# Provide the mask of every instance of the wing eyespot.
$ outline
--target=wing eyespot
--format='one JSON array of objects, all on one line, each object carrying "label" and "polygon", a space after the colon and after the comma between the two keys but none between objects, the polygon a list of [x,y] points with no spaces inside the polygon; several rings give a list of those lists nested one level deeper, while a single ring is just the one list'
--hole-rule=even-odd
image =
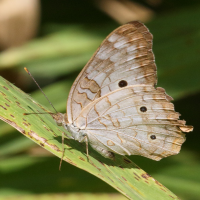
[{"label": "wing eyespot", "polygon": [[128,85],[127,81],[123,80],[122,80],[118,83],[119,87],[126,87]]},{"label": "wing eyespot", "polygon": [[140,109],[141,112],[146,112],[147,110],[148,109],[144,106],[140,107]]},{"label": "wing eyespot", "polygon": [[150,137],[153,141],[154,139],[155,141],[156,137],[155,135],[151,135]]}]

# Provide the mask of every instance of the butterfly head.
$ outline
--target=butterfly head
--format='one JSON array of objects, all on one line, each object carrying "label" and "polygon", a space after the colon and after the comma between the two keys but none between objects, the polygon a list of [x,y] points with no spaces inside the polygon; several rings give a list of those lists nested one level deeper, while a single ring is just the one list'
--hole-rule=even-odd
[{"label": "butterfly head", "polygon": [[57,124],[58,126],[62,126],[64,121],[64,117],[65,119],[64,114],[60,113],[55,113],[57,114],[50,114],[53,118]]}]

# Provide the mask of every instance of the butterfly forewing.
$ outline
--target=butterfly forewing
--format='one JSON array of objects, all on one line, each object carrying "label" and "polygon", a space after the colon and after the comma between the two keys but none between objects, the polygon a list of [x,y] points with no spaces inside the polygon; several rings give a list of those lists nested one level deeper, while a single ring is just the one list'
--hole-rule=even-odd
[{"label": "butterfly forewing", "polygon": [[138,22],[132,22],[122,26],[115,30],[106,38],[93,56],[84,68],[77,78],[72,87],[69,96],[67,106],[68,121],[71,123],[78,117],[83,108],[96,99],[120,88],[124,86],[120,81],[124,81],[126,86],[142,84],[155,85],[157,81],[156,76],[156,67],[154,61],[154,56],[152,52],[152,36],[143,24]]}]

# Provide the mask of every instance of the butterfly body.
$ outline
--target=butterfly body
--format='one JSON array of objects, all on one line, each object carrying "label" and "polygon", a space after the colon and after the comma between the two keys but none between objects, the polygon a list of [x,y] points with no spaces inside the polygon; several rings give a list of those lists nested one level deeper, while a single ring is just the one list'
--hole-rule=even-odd
[{"label": "butterfly body", "polygon": [[73,124],[68,122],[67,117],[67,115],[62,113],[57,113],[55,114],[51,114],[51,115],[56,122],[58,126],[63,126],[67,131],[71,133],[71,134],[70,138],[75,140],[79,142],[84,142],[86,135],[83,130],[79,130],[81,129],[79,128]]},{"label": "butterfly body", "polygon": [[89,142],[93,149],[94,149],[102,155],[107,158],[114,159],[114,154],[108,149],[103,145],[98,143],[98,142],[91,138],[90,134],[85,130],[84,129],[82,130],[73,124],[69,124],[67,120],[66,122],[66,114],[58,113],[56,114],[51,114],[51,115],[57,123],[58,126],[63,126],[70,134],[71,132],[71,136],[68,136],[69,138],[77,141],[81,143],[84,142]]},{"label": "butterfly body", "polygon": [[84,142],[89,143],[91,147],[105,157],[114,159],[114,153],[122,155],[140,155],[155,160],[159,160],[165,157],[179,153],[182,144],[185,140],[185,134],[182,132],[190,132],[194,128],[191,126],[186,126],[184,120],[179,120],[179,113],[174,111],[174,105],[170,102],[172,98],[166,94],[164,89],[155,87],[157,82],[156,67],[152,50],[152,36],[147,28],[140,22],[131,22],[121,26],[115,30],[105,39],[79,75],[72,86],[68,99],[67,106],[67,114],[60,113],[52,115],[58,125],[62,125],[71,133],[72,138],[80,142]]}]

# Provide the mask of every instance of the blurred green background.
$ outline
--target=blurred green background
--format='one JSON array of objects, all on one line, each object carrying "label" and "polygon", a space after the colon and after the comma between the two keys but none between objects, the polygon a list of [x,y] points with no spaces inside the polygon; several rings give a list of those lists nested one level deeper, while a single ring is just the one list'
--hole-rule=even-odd
[{"label": "blurred green background", "polygon": [[[22,68],[27,67],[43,89],[58,111],[65,112],[68,93],[73,81],[106,36],[121,24],[133,20],[139,20],[145,23],[154,37],[153,46],[158,72],[158,86],[164,87],[169,95],[173,96],[176,110],[182,114],[181,119],[185,119],[188,125],[194,125],[194,131],[187,134],[187,139],[183,146],[180,154],[162,160],[158,162],[137,156],[131,156],[131,160],[134,162],[177,195],[184,200],[200,200],[200,157],[199,150],[200,132],[198,115],[200,110],[200,26],[200,1],[196,0],[142,0],[133,1],[125,0],[121,1],[109,0],[70,0],[66,1],[60,0],[50,0],[35,1],[34,5],[25,5],[22,0],[19,11],[13,14],[15,6],[5,0],[0,2],[0,75],[7,79],[39,101],[51,109],[44,97]],[[58,170],[60,160],[25,137],[4,122],[0,121],[0,199],[84,199],[126,199],[124,197],[108,185],[90,174],[66,163],[62,163],[62,171]],[[5,2],[9,3],[6,8]]]}]

